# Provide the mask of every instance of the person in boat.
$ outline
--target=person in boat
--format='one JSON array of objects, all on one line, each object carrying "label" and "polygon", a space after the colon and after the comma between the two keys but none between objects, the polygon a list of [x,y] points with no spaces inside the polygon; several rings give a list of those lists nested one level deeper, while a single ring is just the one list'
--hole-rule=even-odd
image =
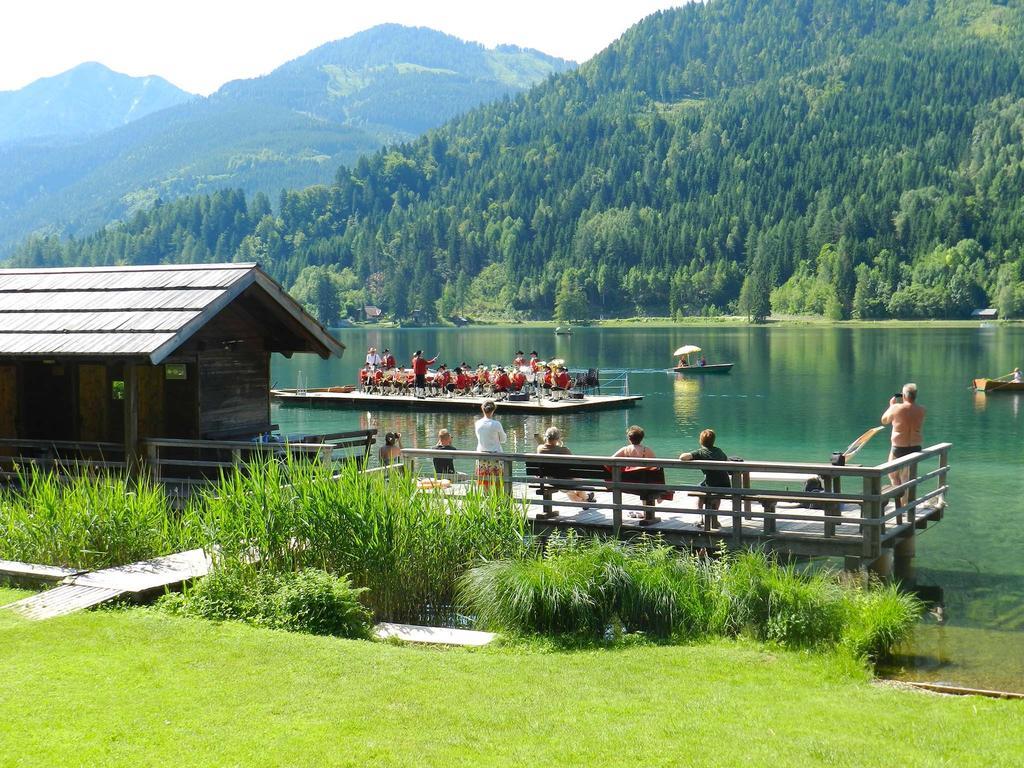
[{"label": "person in boat", "polygon": [[[651,459],[656,458],[655,452],[643,443],[645,432],[641,426],[631,425],[626,432],[627,444],[613,453],[612,458],[630,458]],[[656,505],[657,495],[649,493],[641,496],[644,504],[651,506]],[[629,516],[641,518],[645,516],[643,512],[631,511]]]},{"label": "person in boat", "polygon": [[[926,413],[925,409],[917,403],[917,384],[907,382],[902,388],[901,392],[890,398],[889,406],[880,418],[882,425],[891,425],[891,449],[889,457],[890,461],[921,451],[923,443],[923,425]],[[898,485],[908,481],[911,470],[907,467],[890,473],[889,477],[893,485]],[[901,504],[901,496],[896,498],[897,507]]]},{"label": "person in boat", "polygon": [[394,356],[387,347],[385,348],[381,356],[381,364],[386,369],[390,369],[396,367],[396,360]]},{"label": "person in boat", "polygon": [[[704,429],[699,436],[699,448],[695,451],[683,453],[678,457],[680,461],[729,461],[728,456],[724,451],[715,445],[716,439],[716,434],[713,429]],[[703,470],[704,478],[700,485],[711,488],[731,488],[731,479],[729,473],[723,470]],[[717,495],[704,495],[704,508],[715,511],[719,509],[722,497]],[[708,516],[712,528],[721,528],[717,515]]]},{"label": "person in boat", "polygon": [[[435,457],[433,460],[434,471],[437,476],[447,475],[452,476],[456,475],[456,471],[453,459],[447,458],[439,458]],[[452,438],[448,429],[443,428],[438,431],[438,438],[437,443],[434,447],[435,450],[456,450],[452,444]]]},{"label": "person in boat", "polygon": [[412,358],[412,369],[414,377],[414,394],[418,397],[424,397],[426,393],[426,376],[429,365],[433,364],[436,360],[436,356],[428,361],[424,356],[422,350],[416,350]]},{"label": "person in boat", "polygon": [[389,466],[400,463],[402,459],[401,452],[401,435],[397,432],[389,432],[385,434],[385,444],[379,451],[380,466]]},{"label": "person in boat", "polygon": [[366,363],[375,369],[381,366],[381,358],[375,347],[371,346],[368,350],[365,360]]},{"label": "person in boat", "polygon": [[706,357],[702,355],[698,363],[698,367],[705,367],[707,364]]},{"label": "person in boat", "polygon": [[[499,454],[503,452],[502,445],[507,441],[507,437],[500,422],[493,418],[496,408],[495,402],[487,399],[481,406],[482,417],[474,423],[474,428],[477,439],[476,451],[480,453]],[[501,461],[494,459],[479,459],[476,466],[476,482],[485,491],[491,490],[501,485],[503,474],[503,466]]]},{"label": "person in boat", "polygon": [[[536,448],[536,454],[559,455],[572,455],[571,451],[562,442],[561,432],[555,427],[548,427],[543,436],[544,442]],[[592,502],[596,499],[594,493],[580,490],[566,490],[565,493],[569,500],[575,502]]]},{"label": "person in boat", "polygon": [[1012,379],[1011,379],[1013,383],[1020,383],[1024,382],[1024,374],[1022,374],[1021,369],[1018,367],[1014,369],[1012,375]]},{"label": "person in boat", "polygon": [[679,360],[679,366],[677,367],[689,367],[689,361],[687,357],[686,356],[682,356]]}]

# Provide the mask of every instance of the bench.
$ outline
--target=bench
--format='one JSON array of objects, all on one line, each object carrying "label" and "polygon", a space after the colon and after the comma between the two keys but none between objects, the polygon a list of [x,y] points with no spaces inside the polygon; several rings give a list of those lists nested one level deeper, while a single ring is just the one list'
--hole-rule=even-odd
[{"label": "bench", "polygon": [[[704,511],[704,530],[710,530],[719,515],[733,517],[735,527],[739,519],[745,516],[750,517],[752,503],[758,503],[763,511],[763,533],[772,534],[776,532],[776,510],[781,503],[806,509],[818,508],[824,511],[826,516],[837,518],[836,522],[826,522],[824,534],[826,538],[835,536],[835,525],[844,522],[841,518],[841,505],[844,500],[825,493],[797,493],[781,491],[776,492],[769,491],[742,495],[742,511],[738,512],[734,509],[724,511],[707,509],[702,506],[699,511]],[[743,488],[722,488],[705,491],[692,491],[687,495],[703,500],[709,498],[736,498],[735,490],[750,490]]]},{"label": "bench", "polygon": [[[543,520],[556,519],[559,515],[554,511],[551,502],[553,492],[560,490],[566,491],[575,490],[592,492],[613,490],[610,485],[614,480],[613,470],[608,466],[592,464],[575,464],[563,461],[546,461],[542,458],[525,462],[527,478],[536,478],[539,482],[535,493],[543,498],[542,512],[537,515],[536,519]],[[620,470],[620,485],[634,484],[649,486],[665,486],[664,470],[659,467],[625,467]],[[633,490],[618,488],[619,492],[639,496],[645,505],[652,508],[644,510],[644,517],[638,521],[643,526],[658,522],[653,509],[654,503],[666,492],[656,488],[640,488]],[[570,502],[574,504],[583,504],[583,502]]]},{"label": "bench", "polygon": [[[541,453],[536,460],[525,461],[525,473],[528,478],[535,478],[539,481],[535,493],[543,498],[542,512],[537,515],[537,519],[545,520],[558,518],[558,513],[554,511],[551,501],[553,492],[560,490],[575,490],[592,492],[606,489],[608,477],[604,466],[592,464],[573,464],[562,461],[556,462],[545,461]],[[557,453],[552,456],[563,456]]]}]

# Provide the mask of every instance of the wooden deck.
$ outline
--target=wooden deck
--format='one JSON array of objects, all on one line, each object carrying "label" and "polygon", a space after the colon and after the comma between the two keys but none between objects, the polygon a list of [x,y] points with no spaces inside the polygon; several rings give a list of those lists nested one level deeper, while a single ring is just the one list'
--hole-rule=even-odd
[{"label": "wooden deck", "polygon": [[[435,396],[419,398],[408,395],[393,395],[375,394],[357,391],[347,392],[333,392],[326,389],[309,389],[302,391],[291,389],[273,389],[270,394],[284,404],[297,404],[340,408],[402,410],[455,411],[479,411],[481,406],[489,397],[450,397]],[[544,414],[581,412],[613,408],[629,408],[644,398],[640,395],[587,395],[580,399],[568,399],[556,400],[532,398],[526,401],[497,400],[499,410],[505,413]]]},{"label": "wooden deck", "polygon": [[8,605],[4,607],[32,620],[41,620],[64,615],[125,596],[138,596],[164,588],[176,586],[208,573],[211,566],[211,559],[201,548],[167,556],[98,571],[79,573],[66,577],[59,586]]},{"label": "wooden deck", "polygon": [[[765,549],[786,556],[825,556],[843,558],[847,570],[871,569],[884,576],[912,580],[916,535],[943,519],[948,491],[948,442],[902,458],[873,467],[753,461],[688,462],[666,459],[614,459],[609,457],[520,454],[501,454],[499,459],[504,465],[502,491],[522,500],[533,533],[543,537],[559,530],[627,539],[651,534],[674,546],[689,548]],[[405,449],[402,459],[414,473],[419,466],[424,476],[431,476],[431,458],[447,458],[458,462],[483,456],[472,452]],[[710,489],[698,484],[703,470],[725,471],[730,475],[731,488]],[[418,492],[443,494],[455,498],[476,491],[470,480]],[[824,492],[803,491],[803,480],[820,476]],[[566,491],[581,491],[594,495],[591,501],[571,501]],[[890,472],[907,471],[907,480],[896,486],[889,485]],[[718,512],[704,507],[709,493],[722,501]],[[661,476],[660,481],[626,479],[640,468],[644,477]],[[641,498],[673,496],[652,506]],[[716,517],[721,527],[712,527]]]}]

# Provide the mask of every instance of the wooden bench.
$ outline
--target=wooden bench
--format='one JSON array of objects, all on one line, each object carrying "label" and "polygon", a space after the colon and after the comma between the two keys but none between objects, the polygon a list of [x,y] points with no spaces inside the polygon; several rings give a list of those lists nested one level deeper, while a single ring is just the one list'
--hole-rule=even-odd
[{"label": "wooden bench", "polygon": [[[773,492],[769,491],[742,495],[742,511],[738,513],[735,509],[717,510],[706,509],[702,506],[698,511],[704,513],[703,527],[710,531],[718,515],[733,517],[735,526],[740,518],[750,516],[753,502],[759,504],[763,511],[763,530],[765,534],[774,534],[777,529],[775,516],[779,504],[785,504],[806,509],[820,508],[829,517],[833,516],[837,518],[835,523],[826,520],[824,536],[829,537],[835,536],[835,525],[843,522],[841,518],[841,504],[844,500],[825,493],[811,493]],[[703,500],[709,498],[727,499],[736,497],[735,488],[724,488],[707,491],[692,491],[687,495]]]},{"label": "wooden bench", "polygon": [[[534,492],[543,498],[542,512],[535,517],[540,520],[555,519],[559,516],[551,503],[553,491],[568,491],[575,490],[589,492],[613,490],[614,474],[612,469],[604,465],[586,464],[575,464],[563,461],[546,461],[542,458],[525,461],[527,478],[538,478],[538,486]],[[659,467],[639,467],[635,468],[621,468],[618,492],[639,496],[645,505],[644,516],[639,521],[639,525],[649,525],[658,521],[653,509],[654,503],[664,492],[656,488],[639,488],[635,490],[628,490],[628,484],[665,486],[664,470]],[[570,502],[574,504],[584,504],[584,502]]]},{"label": "wooden bench", "polygon": [[[528,478],[537,478],[538,485],[534,492],[543,498],[542,512],[537,515],[538,520],[553,519],[559,516],[551,504],[553,492],[560,490],[575,490],[593,492],[607,489],[607,473],[603,466],[592,464],[573,464],[562,461],[550,462],[544,460],[543,454],[539,454],[537,460],[529,460],[525,462],[525,473]],[[562,456],[557,453],[552,456]]]}]

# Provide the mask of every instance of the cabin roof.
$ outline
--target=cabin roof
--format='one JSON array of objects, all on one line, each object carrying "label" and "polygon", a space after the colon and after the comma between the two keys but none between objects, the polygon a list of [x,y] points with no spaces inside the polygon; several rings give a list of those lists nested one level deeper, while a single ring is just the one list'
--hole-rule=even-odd
[{"label": "cabin roof", "polygon": [[300,342],[287,352],[314,352],[323,357],[342,354],[345,347],[254,263],[0,270],[0,356],[90,356],[147,357],[152,364],[159,364],[245,291],[255,292],[277,314],[287,319]]}]

